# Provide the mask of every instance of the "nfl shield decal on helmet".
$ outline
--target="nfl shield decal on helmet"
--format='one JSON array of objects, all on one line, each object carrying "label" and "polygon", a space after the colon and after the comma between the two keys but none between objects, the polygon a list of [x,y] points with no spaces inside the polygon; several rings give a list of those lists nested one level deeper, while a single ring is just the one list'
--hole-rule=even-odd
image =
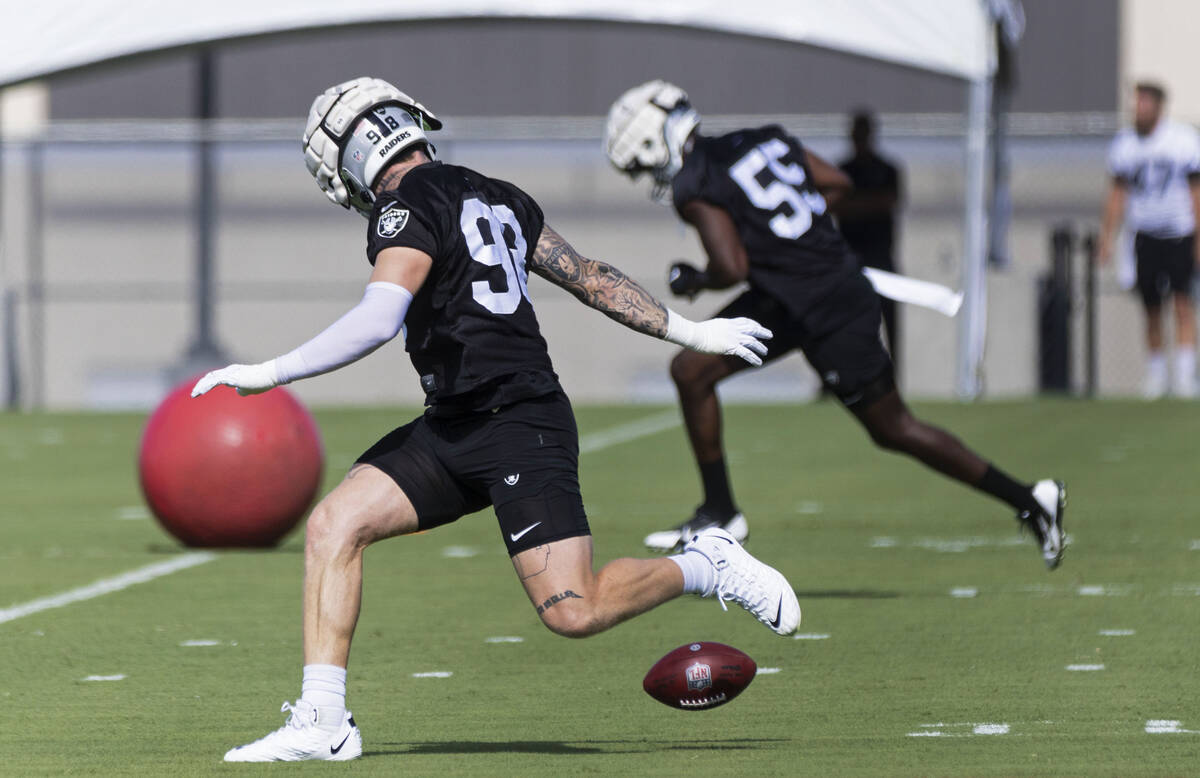
[{"label": "nfl shield decal on helmet", "polygon": [[380,215],[377,225],[377,234],[383,238],[390,238],[400,233],[406,225],[409,218],[409,210],[405,209],[394,208],[385,212]]},{"label": "nfl shield decal on helmet", "polygon": [[689,690],[700,690],[712,687],[712,676],[710,666],[702,663],[696,663],[686,669],[686,678]]}]

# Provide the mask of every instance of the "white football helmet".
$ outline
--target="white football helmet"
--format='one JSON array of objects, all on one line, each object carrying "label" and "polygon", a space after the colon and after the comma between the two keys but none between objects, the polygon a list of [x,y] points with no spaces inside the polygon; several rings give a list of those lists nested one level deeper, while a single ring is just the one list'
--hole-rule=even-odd
[{"label": "white football helmet", "polygon": [[605,153],[616,168],[633,178],[649,172],[655,181],[651,197],[662,202],[669,193],[672,180],[681,168],[684,144],[699,123],[699,115],[692,107],[685,92],[677,86],[661,80],[654,80],[628,90],[612,106],[607,117],[604,142]]},{"label": "white football helmet", "polygon": [[332,87],[316,98],[312,104],[303,138],[303,150],[307,168],[330,200],[346,208],[352,207],[368,218],[375,198],[371,186],[392,157],[415,144],[424,144],[431,158],[436,150],[425,134],[425,130],[439,130],[443,125],[428,109],[386,81],[368,77],[360,77]]}]

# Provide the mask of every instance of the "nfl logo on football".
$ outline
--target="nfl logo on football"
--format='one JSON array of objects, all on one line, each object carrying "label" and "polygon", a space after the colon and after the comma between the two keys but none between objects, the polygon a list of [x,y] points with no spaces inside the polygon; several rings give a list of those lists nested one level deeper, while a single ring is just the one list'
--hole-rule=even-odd
[{"label": "nfl logo on football", "polygon": [[712,687],[712,678],[710,665],[695,663],[685,670],[687,683],[689,690],[700,690]]}]

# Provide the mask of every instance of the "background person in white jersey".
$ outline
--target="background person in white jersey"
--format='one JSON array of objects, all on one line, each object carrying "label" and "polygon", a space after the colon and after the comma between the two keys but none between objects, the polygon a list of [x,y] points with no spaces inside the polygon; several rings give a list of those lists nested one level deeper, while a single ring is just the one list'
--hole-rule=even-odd
[{"label": "background person in white jersey", "polygon": [[1135,86],[1134,127],[1122,130],[1113,141],[1109,157],[1110,187],[1102,222],[1099,259],[1104,264],[1111,258],[1114,234],[1123,216],[1135,232],[1134,247],[1137,271],[1137,286],[1146,310],[1148,358],[1143,395],[1150,399],[1161,397],[1169,387],[1162,322],[1162,303],[1168,292],[1173,300],[1176,352],[1173,391],[1178,396],[1195,397],[1197,392],[1195,356],[1196,327],[1191,285],[1198,256],[1195,228],[1200,210],[1200,137],[1195,128],[1162,118],[1166,90],[1158,84],[1143,82]]}]

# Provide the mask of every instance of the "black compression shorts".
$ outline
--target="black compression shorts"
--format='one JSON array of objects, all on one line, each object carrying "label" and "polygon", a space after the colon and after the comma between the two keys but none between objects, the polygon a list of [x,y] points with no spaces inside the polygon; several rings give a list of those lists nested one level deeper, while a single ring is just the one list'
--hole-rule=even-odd
[{"label": "black compression shorts", "polygon": [[1182,295],[1190,295],[1195,265],[1194,245],[1195,235],[1178,238],[1159,238],[1140,232],[1135,235],[1135,253],[1137,265],[1137,287],[1146,307],[1153,308],[1160,306],[1164,295],[1167,291]]},{"label": "black compression shorts", "polygon": [[429,413],[389,433],[356,460],[378,468],[393,478],[413,504],[422,530],[453,522],[463,516],[493,505],[509,555],[561,539],[590,534],[578,484],[578,435],[570,403],[561,391],[486,411],[453,417],[436,417]]},{"label": "black compression shorts", "polygon": [[[782,304],[766,292],[752,288],[738,297],[715,315],[726,318],[745,316],[757,321],[773,331],[773,338],[765,343],[769,349],[764,364],[784,356],[796,348],[801,349],[828,389],[848,408],[867,407],[894,387],[892,362],[880,338],[881,316],[879,298],[866,278],[856,272],[841,282],[806,315],[808,325],[790,314]],[[814,321],[818,327],[822,319],[837,323],[813,333]]]}]

